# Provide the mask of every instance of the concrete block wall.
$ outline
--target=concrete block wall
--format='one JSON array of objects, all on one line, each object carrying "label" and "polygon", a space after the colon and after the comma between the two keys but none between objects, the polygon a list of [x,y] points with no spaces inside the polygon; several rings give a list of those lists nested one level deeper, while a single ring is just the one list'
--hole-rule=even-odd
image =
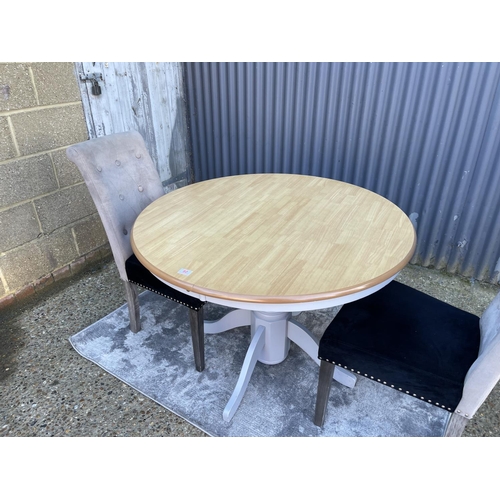
[{"label": "concrete block wall", "polygon": [[94,204],[78,170],[66,157],[65,150],[69,145],[89,139],[73,63],[38,63],[0,63],[0,309],[18,302],[63,278],[79,272],[90,265],[111,255],[107,239]]}]

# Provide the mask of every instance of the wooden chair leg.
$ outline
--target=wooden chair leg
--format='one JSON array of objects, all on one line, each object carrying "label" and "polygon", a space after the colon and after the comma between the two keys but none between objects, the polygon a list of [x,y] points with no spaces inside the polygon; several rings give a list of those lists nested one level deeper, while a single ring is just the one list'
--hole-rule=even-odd
[{"label": "wooden chair leg", "polygon": [[464,431],[465,427],[470,420],[456,413],[453,413],[451,416],[444,434],[444,437],[460,437]]},{"label": "wooden chair leg", "polygon": [[140,311],[139,301],[138,296],[138,289],[136,285],[132,283],[124,281],[125,288],[126,300],[128,305],[130,322],[130,329],[134,334],[141,330]]},{"label": "wooden chair leg", "polygon": [[204,343],[204,328],[203,309],[198,310],[198,311],[190,309],[189,312],[192,340],[195,362],[196,370],[200,372],[204,370],[205,366]]},{"label": "wooden chair leg", "polygon": [[321,427],[323,426],[330,392],[335,365],[331,363],[321,360],[318,383],[316,404],[314,420],[314,424]]}]

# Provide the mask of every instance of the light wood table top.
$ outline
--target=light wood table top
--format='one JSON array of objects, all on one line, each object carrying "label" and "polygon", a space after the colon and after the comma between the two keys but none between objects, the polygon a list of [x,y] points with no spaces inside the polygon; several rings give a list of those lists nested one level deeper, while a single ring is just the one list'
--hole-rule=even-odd
[{"label": "light wood table top", "polygon": [[189,292],[222,299],[254,303],[298,303],[329,299],[351,294],[374,286],[394,276],[409,262],[415,250],[416,238],[413,226],[405,213],[390,201],[368,190],[349,184],[325,178],[290,174],[250,174],[219,178],[193,184],[171,192],[149,205],[136,220],[131,236],[132,249],[143,265],[166,282]]}]

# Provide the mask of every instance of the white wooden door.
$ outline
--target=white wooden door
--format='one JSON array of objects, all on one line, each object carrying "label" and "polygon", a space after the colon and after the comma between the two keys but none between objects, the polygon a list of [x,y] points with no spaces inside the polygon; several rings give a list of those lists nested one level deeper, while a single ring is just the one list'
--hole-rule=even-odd
[{"label": "white wooden door", "polygon": [[190,161],[185,92],[182,69],[182,63],[110,62],[77,62],[75,68],[80,87],[89,136],[92,138],[130,130],[136,130],[141,133],[157,168],[166,191],[181,187],[192,181],[192,171]]}]

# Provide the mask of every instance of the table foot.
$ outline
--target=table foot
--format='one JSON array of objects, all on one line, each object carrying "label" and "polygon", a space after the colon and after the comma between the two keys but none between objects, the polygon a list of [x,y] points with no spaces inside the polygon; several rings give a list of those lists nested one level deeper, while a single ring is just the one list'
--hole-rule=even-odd
[{"label": "table foot", "polygon": [[254,369],[258,359],[262,352],[265,341],[265,329],[263,326],[259,326],[255,332],[247,352],[235,389],[224,410],[223,415],[224,421],[229,422],[238,408],[245,392]]},{"label": "table foot", "polygon": [[[316,364],[321,365],[318,356],[318,341],[308,329],[290,317],[289,313],[271,313],[254,312],[243,310],[236,310],[229,313],[218,321],[210,322],[205,322],[205,333],[217,333],[241,326],[251,325],[252,339],[246,354],[242,368],[235,388],[223,412],[223,418],[226,422],[230,421],[237,410],[244,395],[257,361],[267,364],[277,364],[284,360],[288,354],[289,342],[292,341],[300,347]],[[333,379],[348,387],[353,388],[357,380],[356,375],[336,365],[333,374]]]},{"label": "table foot", "polygon": [[354,388],[357,381],[357,378],[355,374],[345,369],[338,366],[335,366],[333,375],[333,379],[342,384],[350,388]]},{"label": "table foot", "polygon": [[248,310],[235,310],[230,312],[218,320],[214,321],[204,321],[204,330],[206,334],[214,334],[224,332],[237,327],[245,326],[249,326],[251,323],[252,312]]},{"label": "table foot", "polygon": [[[288,338],[296,344],[310,356],[317,365],[320,365],[320,361],[318,357],[318,342],[309,330],[299,323],[292,319],[288,320]],[[345,369],[335,365],[333,376],[333,379],[342,384],[353,389],[357,381],[357,378],[355,374]]]},{"label": "table foot", "polygon": [[318,358],[318,345],[319,343],[309,330],[293,319],[289,319],[288,322],[287,334],[288,338],[296,344],[311,357],[314,362],[318,365],[320,365],[320,361]]}]

